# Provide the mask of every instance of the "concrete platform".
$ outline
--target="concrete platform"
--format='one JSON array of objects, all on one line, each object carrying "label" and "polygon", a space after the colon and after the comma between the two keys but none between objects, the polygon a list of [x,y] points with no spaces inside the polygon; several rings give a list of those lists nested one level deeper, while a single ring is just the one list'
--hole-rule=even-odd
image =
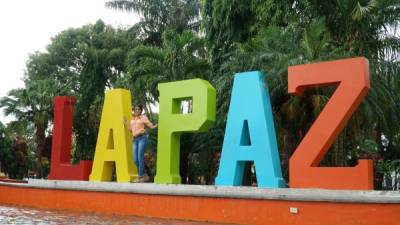
[{"label": "concrete platform", "polygon": [[25,187],[52,189],[89,191],[106,192],[133,193],[159,195],[196,196],[203,197],[226,198],[259,199],[277,200],[298,201],[334,202],[370,203],[400,203],[400,191],[360,191],[338,190],[312,189],[301,189],[287,188],[271,189],[252,187],[227,187],[203,185],[182,185],[166,184],[168,185],[149,183],[127,183],[105,182],[69,181],[30,179]]}]

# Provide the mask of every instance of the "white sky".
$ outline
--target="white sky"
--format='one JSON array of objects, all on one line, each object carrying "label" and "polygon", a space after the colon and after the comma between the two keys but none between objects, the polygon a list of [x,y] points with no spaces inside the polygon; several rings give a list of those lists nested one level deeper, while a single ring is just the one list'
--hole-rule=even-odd
[{"label": "white sky", "polygon": [[[106,24],[110,24],[116,27],[127,27],[139,21],[139,17],[131,13],[127,13],[105,8],[104,4],[107,0],[32,0],[14,1],[0,1],[0,97],[5,96],[9,90],[23,86],[22,78],[24,74],[25,64],[28,59],[29,55],[37,51],[45,51],[46,45],[50,44],[50,38],[56,35],[60,32],[71,27],[79,27],[86,24],[95,23],[98,19],[102,19]],[[2,110],[0,108],[0,121],[4,123],[11,121],[12,117],[4,117]]]}]

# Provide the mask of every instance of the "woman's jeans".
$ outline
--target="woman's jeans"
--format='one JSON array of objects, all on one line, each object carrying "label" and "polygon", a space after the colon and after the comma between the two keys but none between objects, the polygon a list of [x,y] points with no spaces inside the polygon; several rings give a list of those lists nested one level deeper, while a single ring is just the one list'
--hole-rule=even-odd
[{"label": "woman's jeans", "polygon": [[145,164],[144,157],[144,153],[149,141],[148,135],[146,134],[145,134],[138,137],[134,138],[133,143],[133,158],[136,165],[138,169],[138,174],[139,176],[143,176],[145,171]]}]

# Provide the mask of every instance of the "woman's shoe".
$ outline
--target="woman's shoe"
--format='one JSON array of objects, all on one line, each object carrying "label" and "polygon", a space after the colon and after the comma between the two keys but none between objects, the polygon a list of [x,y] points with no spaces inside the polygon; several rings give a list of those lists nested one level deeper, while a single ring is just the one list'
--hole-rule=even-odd
[{"label": "woman's shoe", "polygon": [[150,179],[148,175],[143,175],[145,176],[139,176],[132,181],[132,183],[144,183],[149,181]]},{"label": "woman's shoe", "polygon": [[141,180],[143,179],[143,175],[142,177],[140,176],[139,176],[132,181],[130,182],[133,183],[141,183],[142,181]]},{"label": "woman's shoe", "polygon": [[140,182],[145,183],[143,182],[148,182],[150,179],[148,175],[145,175],[140,178]]}]

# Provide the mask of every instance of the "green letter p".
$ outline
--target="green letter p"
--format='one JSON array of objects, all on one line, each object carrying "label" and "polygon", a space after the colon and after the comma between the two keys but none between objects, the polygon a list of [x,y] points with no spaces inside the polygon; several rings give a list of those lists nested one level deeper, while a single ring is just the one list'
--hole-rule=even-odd
[{"label": "green letter p", "polygon": [[[159,123],[157,151],[157,173],[155,179],[155,183],[160,184],[164,184],[168,183],[177,184],[181,184],[181,178],[179,172],[180,150],[180,135],[184,132],[202,132],[207,131],[215,120],[216,108],[216,91],[209,82],[199,79],[188,80],[158,84],[158,89],[160,93],[160,100]],[[181,114],[181,101],[192,99],[192,108],[191,113],[185,114]]]}]

